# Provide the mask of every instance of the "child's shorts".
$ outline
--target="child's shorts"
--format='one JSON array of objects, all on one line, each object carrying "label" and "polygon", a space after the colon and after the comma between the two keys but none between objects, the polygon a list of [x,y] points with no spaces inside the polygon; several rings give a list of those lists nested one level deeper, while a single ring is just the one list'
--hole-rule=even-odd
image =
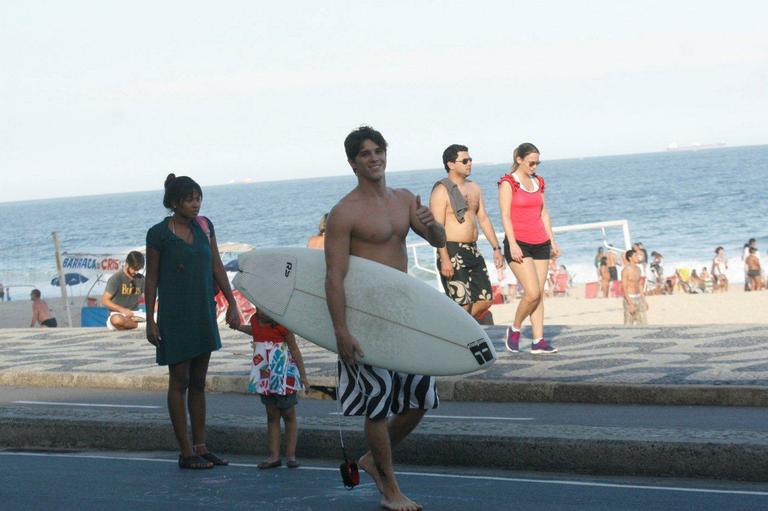
[{"label": "child's shorts", "polygon": [[267,395],[260,394],[262,404],[266,406],[272,405],[281,410],[286,410],[295,406],[298,402],[297,394],[295,392],[294,394],[282,395],[277,394]]}]

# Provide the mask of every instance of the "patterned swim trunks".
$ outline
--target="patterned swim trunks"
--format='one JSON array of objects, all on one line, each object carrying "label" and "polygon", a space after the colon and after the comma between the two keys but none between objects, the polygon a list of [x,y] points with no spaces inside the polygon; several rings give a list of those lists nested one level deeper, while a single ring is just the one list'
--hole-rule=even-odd
[{"label": "patterned swim trunks", "polygon": [[[476,243],[452,242],[448,241],[446,247],[455,273],[449,280],[441,274],[441,281],[446,294],[458,304],[463,306],[480,301],[492,301],[492,289],[485,261]],[[438,254],[437,261],[438,270],[440,267],[440,259]]]}]

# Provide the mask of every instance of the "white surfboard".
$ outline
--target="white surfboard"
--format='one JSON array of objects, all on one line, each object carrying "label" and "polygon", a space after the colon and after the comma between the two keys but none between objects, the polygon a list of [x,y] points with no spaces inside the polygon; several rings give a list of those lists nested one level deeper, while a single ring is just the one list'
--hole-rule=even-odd
[{"label": "white surfboard", "polygon": [[[468,313],[442,293],[413,277],[384,265],[352,255],[345,283],[347,323],[351,333],[357,338],[365,354],[364,363],[406,373],[432,375],[457,375],[488,368],[495,360],[495,350],[486,333]],[[240,271],[233,280],[234,286],[273,319],[302,337],[331,351],[338,351],[325,295],[325,260],[323,251],[303,248],[255,249],[240,255],[238,260]]]}]

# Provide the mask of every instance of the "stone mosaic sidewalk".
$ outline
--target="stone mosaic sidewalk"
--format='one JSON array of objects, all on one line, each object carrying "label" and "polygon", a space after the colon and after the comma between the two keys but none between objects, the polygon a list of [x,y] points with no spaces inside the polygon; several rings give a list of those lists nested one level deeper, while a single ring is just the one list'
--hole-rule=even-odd
[{"label": "stone mosaic sidewalk", "polygon": [[[503,347],[504,326],[489,327],[488,332],[498,351],[498,360],[489,370],[464,376],[459,379],[478,381],[680,385],[768,385],[768,325],[643,327],[584,327],[548,326],[546,334],[561,351],[553,355],[533,355],[529,353],[530,345],[521,341],[522,353],[507,353]],[[10,373],[61,373],[135,375],[166,375],[166,369],[155,365],[153,347],[146,342],[142,332],[112,332],[96,328],[55,329],[0,329],[0,375]],[[245,377],[249,370],[250,349],[248,336],[227,329],[221,331],[223,348],[212,356],[209,376]],[[335,355],[304,340],[299,340],[309,377],[327,379],[335,375]]]}]

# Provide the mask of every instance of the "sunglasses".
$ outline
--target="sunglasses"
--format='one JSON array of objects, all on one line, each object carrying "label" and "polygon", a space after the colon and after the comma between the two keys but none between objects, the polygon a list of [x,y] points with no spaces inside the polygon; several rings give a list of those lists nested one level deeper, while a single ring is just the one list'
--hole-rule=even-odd
[{"label": "sunglasses", "polygon": [[529,165],[527,166],[532,167],[537,166],[541,164],[541,161],[531,161],[526,163]]},{"label": "sunglasses", "polygon": [[467,165],[467,164],[472,162],[473,160],[470,156],[469,158],[465,158],[460,160],[452,160],[456,163],[462,163],[463,165]]}]

